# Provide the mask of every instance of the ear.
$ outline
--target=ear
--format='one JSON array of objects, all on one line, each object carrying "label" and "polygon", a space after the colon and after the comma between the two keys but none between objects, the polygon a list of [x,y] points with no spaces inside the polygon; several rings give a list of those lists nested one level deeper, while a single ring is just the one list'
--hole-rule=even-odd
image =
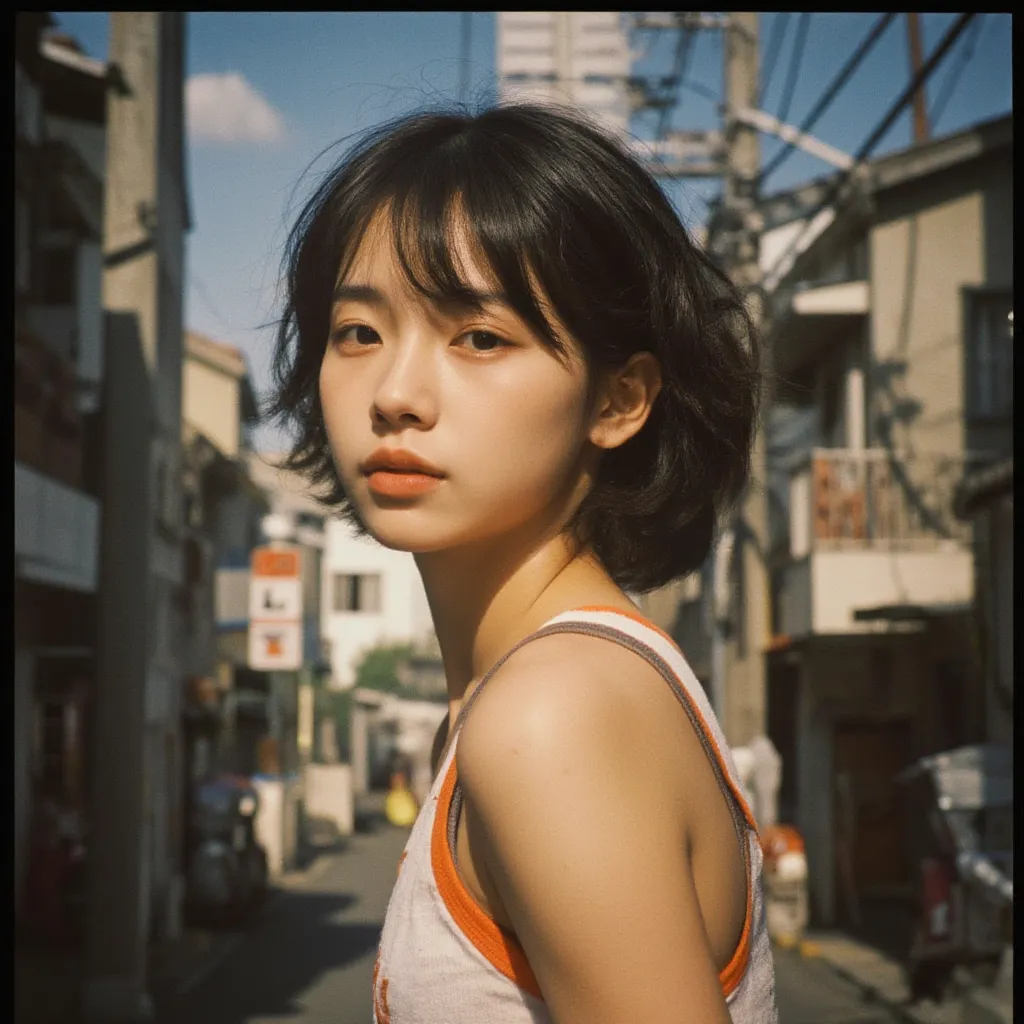
[{"label": "ear", "polygon": [[597,397],[589,438],[594,445],[603,449],[612,449],[620,446],[638,433],[647,420],[654,402],[662,386],[661,370],[657,360],[649,351],[633,354],[622,369],[606,375]]}]

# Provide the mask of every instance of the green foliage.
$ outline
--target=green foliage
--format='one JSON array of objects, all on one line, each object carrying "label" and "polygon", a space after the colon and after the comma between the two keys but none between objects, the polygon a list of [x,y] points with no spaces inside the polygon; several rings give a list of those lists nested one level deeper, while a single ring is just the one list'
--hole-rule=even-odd
[{"label": "green foliage", "polygon": [[398,677],[398,667],[401,662],[414,654],[414,647],[408,643],[381,645],[370,649],[366,652],[356,670],[356,686],[379,691],[410,699],[422,699],[416,691],[401,684]]}]

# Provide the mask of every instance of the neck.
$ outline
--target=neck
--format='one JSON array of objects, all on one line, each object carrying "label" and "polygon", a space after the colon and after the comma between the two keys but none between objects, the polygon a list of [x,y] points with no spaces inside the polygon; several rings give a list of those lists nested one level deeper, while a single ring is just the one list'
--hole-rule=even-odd
[{"label": "neck", "polygon": [[627,602],[598,561],[588,552],[578,552],[568,538],[559,534],[531,542],[507,535],[485,543],[416,556],[442,654],[447,682],[451,722],[466,698],[467,692],[508,649],[556,614],[585,603]]}]

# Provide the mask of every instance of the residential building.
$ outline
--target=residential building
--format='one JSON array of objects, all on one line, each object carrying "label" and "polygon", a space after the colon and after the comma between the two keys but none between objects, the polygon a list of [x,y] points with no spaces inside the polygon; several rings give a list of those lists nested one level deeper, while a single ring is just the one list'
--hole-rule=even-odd
[{"label": "residential building", "polygon": [[106,112],[106,67],[77,53],[67,40],[43,34],[52,21],[45,12],[19,12],[16,22],[15,81],[15,468],[15,656],[14,660],[15,768],[14,886],[16,911],[42,927],[35,900],[24,901],[26,885],[37,894],[50,883],[38,878],[33,850],[44,837],[31,826],[41,821],[44,805],[59,807],[78,831],[87,827],[89,806],[89,726],[95,698],[96,627],[101,511],[94,432],[97,391],[102,375],[102,306],[99,257],[103,225],[103,166],[96,167],[91,146],[98,137],[101,154]]},{"label": "residential building", "polygon": [[576,104],[596,116],[613,130],[625,133],[628,127],[631,110],[626,83],[632,62],[625,14],[617,11],[583,12],[502,11],[497,14],[497,64],[499,101],[522,100]]},{"label": "residential building", "polygon": [[[252,449],[251,438],[258,411],[245,360],[236,348],[187,330],[184,345],[182,413],[183,494],[185,504],[187,613],[191,642],[186,653],[185,760],[186,814],[195,782],[227,765],[233,758],[223,749],[233,741],[232,718],[225,718],[232,701],[236,669],[244,671],[246,664],[248,554],[259,538],[259,521],[268,508],[265,498],[249,479],[246,461]],[[255,708],[256,726],[263,732],[268,725],[264,707]],[[224,596],[234,597],[234,606],[224,607]]]},{"label": "residential building", "polygon": [[433,626],[425,591],[412,555],[383,547],[371,538],[359,536],[349,524],[338,517],[326,522],[325,537],[321,631],[327,646],[331,668],[331,685],[340,690],[354,686],[359,661],[366,650],[380,644],[403,643],[431,645]]},{"label": "residential building", "polygon": [[853,915],[875,897],[907,895],[910,875],[897,773],[918,756],[981,739],[986,731],[984,684],[976,661],[972,606],[978,585],[969,529],[953,515],[953,493],[965,474],[1012,453],[1012,332],[1005,329],[1012,310],[1012,117],[1005,117],[871,161],[851,198],[808,221],[831,180],[761,200],[766,226],[761,247],[771,309],[766,341],[772,355],[771,405],[768,412],[770,565],[774,638],[767,647],[769,735],[784,758],[781,805],[805,833],[814,909],[823,922]]}]

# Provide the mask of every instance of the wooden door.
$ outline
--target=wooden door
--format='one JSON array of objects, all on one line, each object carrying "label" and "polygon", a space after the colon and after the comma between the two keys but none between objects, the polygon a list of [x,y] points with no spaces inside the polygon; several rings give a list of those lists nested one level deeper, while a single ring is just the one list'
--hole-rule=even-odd
[{"label": "wooden door", "polygon": [[[910,725],[905,719],[876,722],[836,722],[834,737],[834,763],[835,829],[837,860],[837,882],[850,873],[855,891],[860,896],[897,891],[909,883],[910,877],[902,787],[894,777],[909,764]],[[849,867],[840,859],[846,850],[849,854]]]}]

